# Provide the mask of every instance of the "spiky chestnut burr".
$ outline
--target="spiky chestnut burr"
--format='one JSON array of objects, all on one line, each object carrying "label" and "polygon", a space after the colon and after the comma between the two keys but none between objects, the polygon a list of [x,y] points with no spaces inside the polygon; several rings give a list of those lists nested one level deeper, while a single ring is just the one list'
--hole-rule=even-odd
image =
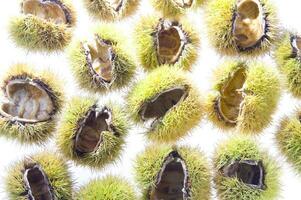
[{"label": "spiky chestnut burr", "polygon": [[40,144],[45,142],[48,138],[52,136],[57,123],[57,115],[60,111],[64,102],[64,92],[61,80],[57,78],[57,75],[47,70],[39,71],[24,64],[18,64],[11,67],[7,73],[5,73],[1,84],[3,100],[1,104],[0,115],[0,134],[3,136],[15,139],[26,144],[36,143]]}]

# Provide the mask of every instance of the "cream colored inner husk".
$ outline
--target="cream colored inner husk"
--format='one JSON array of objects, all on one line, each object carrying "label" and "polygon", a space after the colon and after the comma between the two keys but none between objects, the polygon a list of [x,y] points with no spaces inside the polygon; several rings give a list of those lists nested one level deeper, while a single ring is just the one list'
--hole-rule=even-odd
[{"label": "cream colored inner husk", "polygon": [[8,82],[6,86],[5,91],[7,96],[7,100],[2,104],[1,109],[1,114],[5,117],[12,118],[18,121],[29,122],[34,122],[45,121],[51,118],[51,114],[53,113],[54,109],[54,105],[51,98],[45,90],[38,84],[31,81],[24,80],[20,80],[16,79]]},{"label": "cream colored inner husk", "polygon": [[95,37],[93,43],[85,44],[85,48],[89,50],[92,67],[95,72],[100,78],[106,82],[110,83],[113,79],[114,61],[114,54],[112,45],[107,41],[102,40],[98,35],[95,35]]},{"label": "cream colored inner husk", "polygon": [[264,17],[263,8],[259,0],[238,0],[237,4],[237,8],[236,15],[233,25],[233,35],[237,46],[241,48],[249,48],[255,46],[261,39],[264,36],[265,32],[265,27],[266,23]]},{"label": "cream colored inner husk", "polygon": [[32,0],[23,0],[21,7],[22,7],[22,13],[27,14],[31,14],[36,16],[47,21],[54,22],[52,23],[59,24],[67,24],[67,18],[64,11],[60,5],[59,5],[54,1],[50,1]]},{"label": "cream colored inner husk", "polygon": [[238,116],[239,116],[243,102],[244,96],[242,89],[246,80],[246,72],[245,68],[242,67],[236,71],[232,74],[229,81],[222,87],[220,92],[220,96],[218,100],[218,110],[219,114],[225,122],[233,124],[236,124]]}]

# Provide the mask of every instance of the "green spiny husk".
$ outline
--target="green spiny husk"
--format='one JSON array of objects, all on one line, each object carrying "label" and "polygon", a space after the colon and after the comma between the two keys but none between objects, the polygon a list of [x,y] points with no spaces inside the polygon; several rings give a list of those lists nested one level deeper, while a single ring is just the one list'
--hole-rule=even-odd
[{"label": "green spiny husk", "polygon": [[[90,98],[78,97],[74,97],[68,104],[64,110],[62,116],[61,121],[58,128],[57,140],[57,144],[60,150],[66,158],[73,160],[77,164],[88,166],[95,168],[102,168],[107,164],[113,162],[118,159],[121,153],[129,127],[127,121],[126,116],[122,108],[112,103],[108,103],[104,105],[97,103],[96,99]],[[97,108],[104,106],[111,110],[112,116],[112,123],[113,131],[102,131],[102,141],[96,152],[87,153],[81,156],[77,154],[74,150],[74,139],[76,135],[76,131],[79,125],[78,123],[85,117],[90,109],[97,104]]]}]

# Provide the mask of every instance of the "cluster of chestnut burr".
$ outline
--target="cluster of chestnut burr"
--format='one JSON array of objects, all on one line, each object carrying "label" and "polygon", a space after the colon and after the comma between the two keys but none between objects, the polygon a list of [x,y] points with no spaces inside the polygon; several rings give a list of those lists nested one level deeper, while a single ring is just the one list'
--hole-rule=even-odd
[{"label": "cluster of chestnut burr", "polygon": [[[261,149],[255,137],[270,125],[279,101],[283,86],[297,98],[301,98],[301,36],[280,27],[275,6],[268,0],[149,0],[155,11],[150,15],[141,17],[134,28],[131,41],[115,22],[134,15],[143,5],[143,0],[82,0],[83,6],[95,20],[102,21],[92,31],[88,31],[86,38],[74,38],[74,32],[79,18],[71,0],[21,0],[20,15],[13,17],[9,24],[9,34],[16,45],[29,51],[49,53],[65,51],[72,72],[79,86],[92,95],[67,98],[64,92],[63,83],[52,71],[39,70],[25,63],[12,66],[3,76],[1,83],[3,99],[0,110],[0,135],[25,144],[43,145],[51,138],[55,138],[57,152],[44,152],[32,155],[12,165],[6,177],[6,192],[10,200],[134,200],[138,199],[157,200],[210,200],[213,180],[219,200],[271,200],[277,198],[281,189],[280,178],[280,165],[265,150]],[[132,124],[142,126],[146,140],[151,142],[137,158],[134,164],[135,177],[140,193],[126,180],[114,175],[94,180],[77,190],[73,187],[73,179],[69,171],[67,161],[98,170],[119,159],[124,148]],[[189,75],[198,59],[201,45],[200,34],[188,19],[187,14],[204,8],[208,39],[217,53],[230,59],[216,68],[213,77],[212,89],[206,96],[201,94]],[[180,139],[186,136],[200,123],[201,119],[208,119],[218,128],[228,132],[235,132],[235,136],[221,143],[215,151],[212,164],[199,149],[177,144]],[[294,116],[284,118],[274,137],[278,147],[297,172],[301,173],[301,131],[300,110]],[[113,100],[103,101],[98,96],[127,88],[126,106],[118,105]],[[256,58],[271,53],[277,65],[277,70]],[[139,81],[135,80],[138,65],[147,76]]]}]

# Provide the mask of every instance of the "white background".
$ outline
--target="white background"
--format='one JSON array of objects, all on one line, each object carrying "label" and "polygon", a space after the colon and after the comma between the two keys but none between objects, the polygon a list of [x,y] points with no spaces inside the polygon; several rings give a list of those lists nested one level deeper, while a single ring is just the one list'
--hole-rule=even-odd
[{"label": "white background", "polygon": [[[9,68],[12,64],[19,63],[27,63],[39,68],[50,68],[57,73],[65,82],[67,96],[78,95],[85,92],[79,90],[71,74],[65,54],[61,53],[57,53],[49,55],[45,54],[31,53],[15,46],[9,37],[7,28],[10,17],[18,15],[19,11],[19,1],[3,1],[0,7],[0,75]],[[280,199],[293,200],[300,199],[301,178],[296,173],[289,164],[287,164],[277,150],[274,143],[274,134],[281,118],[286,115],[291,114],[300,102],[289,94],[283,93],[277,112],[274,116],[271,126],[265,130],[259,138],[261,146],[269,151],[282,165],[282,174],[281,179],[282,189]],[[75,189],[86,183],[93,178],[105,176],[107,174],[114,174],[121,175],[128,179],[134,184],[133,175],[133,162],[137,154],[142,151],[147,143],[143,135],[141,127],[133,127],[130,132],[121,160],[114,163],[101,170],[93,171],[89,168],[77,167],[70,162],[72,174],[76,183]],[[201,91],[206,92],[211,88],[210,79],[212,75],[212,70],[223,62],[223,58],[217,55],[207,42],[206,35],[206,29],[203,18],[204,17],[203,8],[189,15],[190,20],[200,32],[202,41],[199,60],[192,70],[191,77],[194,80]],[[25,156],[34,153],[45,150],[55,150],[55,146],[53,140],[41,147],[35,146],[22,146],[18,142],[9,140],[2,137],[0,140],[0,200],[7,199],[4,188],[4,180],[8,168],[16,161],[21,159]],[[219,141],[229,137],[230,133],[224,133],[215,128],[210,122],[203,120],[198,127],[193,130],[191,134],[179,142],[200,148],[210,158]],[[277,5],[282,26],[288,28],[301,32],[301,0],[274,0],[275,4]],[[78,13],[78,23],[75,32],[76,36],[83,36],[90,33],[89,31],[95,23],[88,15],[80,0],[76,0],[74,3]],[[135,23],[142,14],[152,14],[152,9],[147,0],[141,0],[142,4],[136,16],[119,23],[124,30],[124,33],[130,37]],[[122,95],[114,93],[109,96],[103,96],[104,99],[110,98],[121,104],[125,103],[122,97],[127,92],[123,91]],[[274,65],[273,61],[267,56],[261,59],[269,64]],[[144,77],[140,69],[139,78]],[[214,190],[213,192],[212,199],[216,199]]]}]

